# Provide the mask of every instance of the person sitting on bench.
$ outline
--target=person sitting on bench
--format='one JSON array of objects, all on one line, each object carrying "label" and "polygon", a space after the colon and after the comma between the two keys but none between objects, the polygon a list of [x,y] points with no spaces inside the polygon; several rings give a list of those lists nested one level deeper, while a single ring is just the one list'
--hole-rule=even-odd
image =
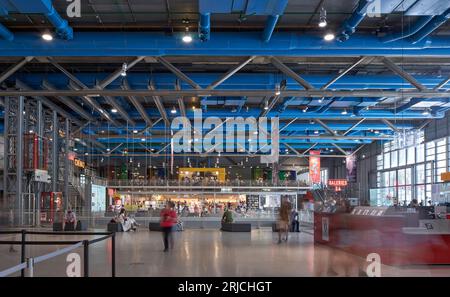
[{"label": "person sitting on bench", "polygon": [[225,223],[233,223],[233,215],[231,209],[231,204],[229,203],[227,208],[224,213],[222,217],[222,224]]},{"label": "person sitting on bench", "polygon": [[76,224],[77,222],[75,213],[69,208],[67,211],[67,212],[64,219],[64,231],[75,231]]}]

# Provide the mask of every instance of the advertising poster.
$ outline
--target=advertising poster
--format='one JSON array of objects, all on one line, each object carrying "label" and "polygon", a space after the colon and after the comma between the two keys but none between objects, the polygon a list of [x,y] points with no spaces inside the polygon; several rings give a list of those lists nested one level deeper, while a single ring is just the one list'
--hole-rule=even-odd
[{"label": "advertising poster", "polygon": [[350,155],[346,157],[346,166],[347,178],[348,182],[356,182],[356,155]]},{"label": "advertising poster", "polygon": [[320,159],[319,154],[320,156],[320,151],[310,151],[309,164],[309,170],[310,180],[311,184],[318,184],[321,182],[320,169]]},{"label": "advertising poster", "polygon": [[325,217],[323,217],[322,220],[322,240],[325,241],[329,241],[329,218]]},{"label": "advertising poster", "polygon": [[92,200],[91,211],[94,212],[105,212],[106,208],[106,187],[92,184]]}]

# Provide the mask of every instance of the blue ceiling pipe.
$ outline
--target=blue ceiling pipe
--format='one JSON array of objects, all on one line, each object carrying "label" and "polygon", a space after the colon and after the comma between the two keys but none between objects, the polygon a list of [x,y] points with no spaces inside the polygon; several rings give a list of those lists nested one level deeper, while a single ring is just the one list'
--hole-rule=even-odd
[{"label": "blue ceiling pipe", "polygon": [[52,0],[35,0],[31,1],[27,0],[0,0],[0,7],[5,11],[14,13],[29,14],[43,14],[48,20],[55,28],[58,37],[62,39],[69,40],[73,39],[73,29],[69,26],[68,22],[61,17],[55,9],[52,3]]},{"label": "blue ceiling pipe", "polygon": [[263,41],[267,43],[268,42],[269,42],[271,38],[277,24],[280,17],[284,11],[288,3],[288,0],[279,0],[271,4],[275,5],[276,7],[277,8],[273,10],[277,12],[273,14],[268,16],[266,22],[262,37]]},{"label": "blue ceiling pipe", "polygon": [[404,32],[398,32],[387,35],[382,38],[381,37],[382,42],[387,43],[395,41],[409,37],[415,34],[420,30],[426,26],[433,18],[433,16],[420,16],[417,21]]},{"label": "blue ceiling pipe", "polygon": [[305,56],[312,57],[333,56],[337,57],[346,56],[415,56],[419,55],[437,56],[450,55],[450,36],[434,36],[430,42],[422,42],[412,45],[409,41],[401,40],[389,43],[383,43],[377,36],[366,34],[355,34],[352,39],[344,43],[334,42],[325,42],[321,36],[317,35],[299,34],[295,32],[280,32],[272,36],[270,43],[262,43],[259,32],[241,32],[237,33],[225,32],[217,32],[209,42],[203,43],[195,40],[191,43],[187,44],[181,41],[181,36],[169,36],[159,32],[78,32],[70,43],[60,40],[55,40],[50,43],[46,42],[35,32],[16,32],[14,42],[0,41],[0,56],[47,56],[51,57],[66,56],[80,57],[113,56],[157,56],[174,55],[191,56],[195,55],[216,56]]},{"label": "blue ceiling pipe", "polygon": [[357,7],[352,14],[350,18],[347,19],[344,23],[341,31],[337,38],[338,41],[342,42],[347,41],[350,37],[350,35],[354,34],[356,31],[357,26],[363,21],[367,14],[369,5],[375,0],[360,0]]},{"label": "blue ceiling pipe", "polygon": [[449,19],[450,19],[450,9],[447,9],[444,13],[438,16],[436,16],[425,26],[418,32],[414,35],[410,39],[413,44],[415,44],[421,41],[441,26]]},{"label": "blue ceiling pipe", "polygon": [[202,13],[200,14],[199,25],[199,36],[200,40],[204,42],[209,40],[210,38],[210,13]]},{"label": "blue ceiling pipe", "polygon": [[14,39],[14,34],[10,31],[4,26],[1,23],[0,26],[0,34],[1,38],[2,38],[8,41],[13,41]]}]

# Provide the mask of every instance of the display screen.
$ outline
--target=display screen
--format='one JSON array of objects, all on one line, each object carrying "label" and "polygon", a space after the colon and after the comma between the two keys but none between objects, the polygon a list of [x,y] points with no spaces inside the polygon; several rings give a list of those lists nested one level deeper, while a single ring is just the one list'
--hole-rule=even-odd
[{"label": "display screen", "polygon": [[91,198],[92,196],[91,205],[91,211],[94,212],[105,212],[106,208],[106,187],[92,184],[92,191]]}]

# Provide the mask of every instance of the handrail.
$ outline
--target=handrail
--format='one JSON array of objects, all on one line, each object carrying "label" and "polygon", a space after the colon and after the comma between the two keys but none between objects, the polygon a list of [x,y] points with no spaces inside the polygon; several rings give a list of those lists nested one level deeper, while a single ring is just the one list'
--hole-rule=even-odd
[{"label": "handrail", "polygon": [[15,266],[14,266],[2,271],[0,271],[0,277],[5,277],[11,274],[15,273],[24,269],[27,267],[27,263],[22,263]]}]

